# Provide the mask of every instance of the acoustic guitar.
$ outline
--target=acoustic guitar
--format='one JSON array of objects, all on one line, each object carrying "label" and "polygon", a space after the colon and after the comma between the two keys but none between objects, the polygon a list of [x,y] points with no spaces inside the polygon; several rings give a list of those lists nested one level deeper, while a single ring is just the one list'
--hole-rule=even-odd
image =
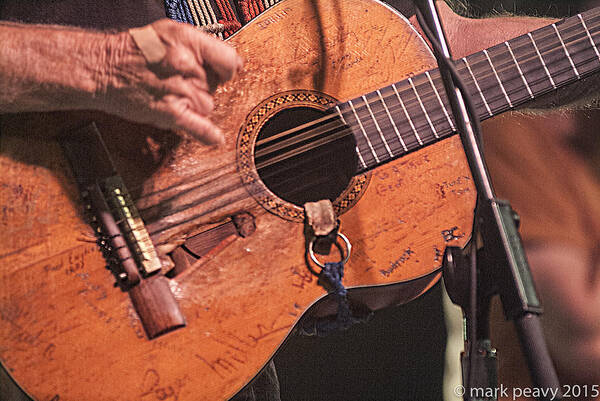
[{"label": "acoustic guitar", "polygon": [[[303,203],[330,198],[353,250],[343,280],[352,302],[373,310],[406,302],[427,290],[439,279],[442,253],[447,244],[463,246],[469,238],[476,195],[434,61],[425,42],[403,16],[373,0],[285,0],[262,14],[228,40],[245,59],[245,71],[217,91],[214,121],[228,134],[226,144],[212,149],[174,134],[92,113],[53,113],[3,116],[1,129],[0,176],[0,361],[27,393],[37,400],[213,400],[231,398],[265,365],[305,315],[335,313],[336,303],[327,304],[327,292],[308,269]],[[84,213],[85,205],[75,176],[56,137],[87,121],[94,121],[161,258],[192,236],[222,232],[240,215],[250,220],[252,231],[232,229],[182,273],[169,275],[168,285],[184,319],[184,326],[150,339],[126,291],[114,286],[116,277],[107,270],[99,239]],[[599,70],[600,12],[593,10],[456,61],[482,118],[491,117]],[[341,256],[335,253],[317,258],[336,260]]]}]

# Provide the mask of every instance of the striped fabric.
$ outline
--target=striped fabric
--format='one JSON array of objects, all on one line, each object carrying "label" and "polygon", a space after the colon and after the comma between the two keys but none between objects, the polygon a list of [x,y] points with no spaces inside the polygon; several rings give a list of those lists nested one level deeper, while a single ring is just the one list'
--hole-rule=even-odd
[{"label": "striped fabric", "polygon": [[178,21],[192,24],[198,26],[219,26],[221,29],[216,29],[218,36],[225,39],[239,29],[245,24],[257,16],[265,10],[279,2],[281,0],[165,0],[165,9],[168,17]]}]

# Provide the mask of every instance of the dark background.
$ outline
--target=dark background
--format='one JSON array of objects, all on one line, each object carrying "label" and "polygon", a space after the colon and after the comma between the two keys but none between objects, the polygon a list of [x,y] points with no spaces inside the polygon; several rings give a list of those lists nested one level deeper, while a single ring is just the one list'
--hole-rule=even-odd
[{"label": "dark background", "polygon": [[356,325],[347,331],[323,338],[309,337],[296,337],[285,346],[275,360],[280,380],[282,401],[300,400],[309,401],[325,400],[329,401],[406,400],[441,400],[445,341],[445,332],[441,301],[441,287],[438,283],[435,288],[416,300],[400,308],[394,308],[380,312],[368,323]]}]

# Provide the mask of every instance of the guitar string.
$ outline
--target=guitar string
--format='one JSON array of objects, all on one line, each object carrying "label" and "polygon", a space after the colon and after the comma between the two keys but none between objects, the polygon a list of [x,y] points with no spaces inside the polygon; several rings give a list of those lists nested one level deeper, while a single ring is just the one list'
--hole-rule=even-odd
[{"label": "guitar string", "polygon": [[[138,210],[141,212],[160,206],[161,203],[145,205],[150,202],[151,198],[161,195],[166,196],[161,202],[169,202],[178,197],[184,196],[204,186],[212,185],[216,182],[225,179],[230,174],[236,174],[236,163],[231,163],[220,166],[217,166],[192,176],[195,179],[190,179],[186,176],[186,181],[176,183],[152,192],[146,194],[135,199],[138,205]],[[183,189],[180,188],[189,185],[193,186]],[[176,192],[172,195],[168,195],[169,192]],[[135,188],[139,190],[140,186]]]},{"label": "guitar string", "polygon": [[[203,198],[194,199],[192,202],[180,203],[173,207],[169,208],[169,215],[161,215],[158,219],[146,218],[142,215],[143,220],[148,219],[147,226],[148,231],[151,236],[160,233],[162,233],[173,228],[207,215],[220,209],[224,206],[230,207],[240,200],[253,199],[244,186],[240,186],[237,182],[227,186],[222,187],[210,194],[203,193]],[[199,213],[191,215],[183,216],[184,220],[179,220],[175,222],[170,222],[162,223],[162,219],[166,217],[175,215],[187,211],[191,208],[204,203],[208,208]],[[223,197],[223,195],[230,195],[226,198],[222,198],[219,203],[223,205],[216,205],[207,202],[219,197]],[[335,162],[330,160],[329,166],[333,166]],[[256,202],[255,207],[260,207]]]},{"label": "guitar string", "polygon": [[[285,132],[276,135],[257,142],[257,146],[264,144],[279,138],[279,137],[291,134],[292,133],[297,130],[304,128],[310,124],[319,123],[323,121],[328,119],[332,119],[336,118],[336,114],[330,114],[321,118],[294,128]],[[419,92],[425,101],[431,100],[431,96],[427,96],[436,92],[430,91],[425,92],[419,91]],[[484,58],[480,61],[475,61],[472,68],[477,69],[477,64],[486,64],[487,67],[487,62]],[[571,28],[575,27],[579,28],[582,24],[575,22],[569,27]],[[429,82],[421,83],[416,82],[417,87],[424,85],[429,86]],[[554,36],[551,34],[549,34],[544,37],[538,38],[538,42],[546,38]],[[479,77],[480,79],[484,79],[492,76],[490,74],[482,76],[480,74]],[[265,152],[263,151],[257,151],[255,155],[256,157],[260,157],[263,155],[259,152]],[[508,68],[514,68],[511,61],[507,62]],[[408,99],[407,106],[412,106],[411,101],[414,102],[415,100]],[[536,58],[535,54],[531,57],[524,61],[525,62]],[[555,51],[558,47],[552,47],[549,51]],[[433,79],[434,81],[439,79],[439,76],[434,76]],[[517,76],[511,79],[514,79],[518,80],[521,77]],[[585,40],[585,34],[586,33],[580,32],[584,37],[583,39]],[[506,52],[501,56],[505,56],[510,53]],[[409,89],[406,91],[400,93],[405,94],[409,91]],[[518,52],[518,47],[513,51]],[[563,24],[562,28],[568,24]],[[571,42],[566,44],[572,44]],[[541,66],[538,68],[542,68]],[[545,54],[545,52],[542,53]]]},{"label": "guitar string", "polygon": [[[336,116],[332,114],[324,117],[318,120],[318,121],[322,121]],[[259,150],[255,155],[257,156],[255,157],[259,157],[262,155]],[[431,100],[431,97],[425,98],[426,95],[424,95],[425,102]],[[301,138],[301,140],[306,140],[304,139],[310,138],[310,136],[306,136]],[[288,134],[290,133],[286,132],[284,133],[279,135],[279,136]],[[337,124],[339,125],[333,128],[338,128],[342,125],[341,124]],[[438,79],[438,77],[434,77],[434,81]],[[520,79],[519,77],[515,77],[516,80]],[[261,167],[265,167],[267,165],[261,165]],[[303,126],[299,126],[302,127],[307,125],[309,124],[304,124]],[[551,50],[555,50],[554,48]],[[581,65],[583,64],[579,64],[577,65]],[[515,92],[511,92],[511,94],[513,93]],[[262,152],[264,153],[264,149]],[[515,67],[510,66],[513,68]],[[421,94],[423,95],[422,91]],[[440,108],[435,108],[438,109]],[[382,113],[377,113],[380,114]],[[438,121],[437,119],[436,122]],[[338,138],[333,138],[336,139]],[[288,145],[287,143],[286,146]]]},{"label": "guitar string", "polygon": [[[502,106],[495,108],[495,114],[506,109],[510,108],[509,104],[505,101],[506,97],[499,90],[497,84],[491,83],[491,85],[484,86],[483,92],[491,93],[488,89],[492,87],[496,89],[497,95],[494,97],[486,97],[488,105],[500,101]],[[435,115],[435,120],[433,125],[446,130],[452,131],[450,125],[441,113],[441,106],[435,103],[434,107],[427,108],[435,113],[429,113]],[[584,66],[588,66],[592,62],[597,65],[598,58],[585,50],[584,56],[591,55],[587,58],[579,61],[574,65],[580,69]],[[521,87],[512,91],[508,91],[508,95],[515,95],[523,92],[525,88],[520,81],[521,79],[518,75],[509,80],[504,80],[504,84],[512,82],[520,83]],[[365,112],[358,116],[363,119],[363,125],[366,130],[374,127],[374,123]],[[558,71],[555,71],[554,76],[560,76],[568,72],[574,74],[573,68],[569,65]],[[513,98],[512,101],[515,105],[519,105],[531,99],[528,95],[517,98]],[[544,83],[549,78],[542,76],[534,81],[528,81],[530,86],[534,86]],[[490,116],[483,109],[483,102],[477,102],[478,111],[481,111],[480,116],[486,118]],[[563,80],[559,83],[562,86],[571,81],[575,81],[579,78],[573,74],[570,78]],[[427,124],[418,124],[421,128],[425,128],[425,132],[429,133],[430,129]],[[435,134],[427,134],[431,139],[435,139]],[[431,104],[431,97],[423,103]],[[380,144],[376,150],[383,150]],[[578,55],[578,52],[571,52],[572,55]],[[541,96],[541,92],[537,92],[537,97]],[[553,88],[547,87],[547,92]],[[423,115],[416,118],[423,119]],[[403,149],[399,149],[401,154]]]},{"label": "guitar string", "polygon": [[[216,193],[206,196],[207,200],[226,194],[231,196],[227,199],[222,199],[221,202],[227,205],[230,205],[240,200],[251,198],[247,191],[242,190],[242,194],[231,194],[235,190],[241,190],[240,184],[235,184],[227,187]],[[205,210],[201,213],[197,213],[194,215],[188,216],[184,219],[167,225],[163,225],[152,231],[152,235],[169,229],[173,229],[181,225],[194,220],[214,211],[218,210],[221,206],[213,206],[210,210]],[[207,201],[203,198],[202,200],[186,204],[178,208],[175,212],[179,212]],[[172,212],[169,215],[177,214]],[[254,205],[258,207],[258,204]]]},{"label": "guitar string", "polygon": [[[220,203],[230,207],[236,203],[248,199],[253,199],[244,186],[239,186],[239,182],[231,185],[221,188],[215,193],[205,196],[208,199],[203,199],[189,203],[179,205],[175,208],[169,210],[168,216],[162,216],[157,220],[149,219],[146,225],[149,235],[154,236],[160,233],[164,233],[177,227],[193,221],[221,209],[222,205],[207,204],[209,208],[193,215],[188,215],[175,222],[162,222],[164,217],[172,216],[185,211],[200,204],[206,203],[208,200],[230,194],[229,198],[221,199]],[[254,203],[253,207],[263,210],[259,203]],[[143,215],[142,218],[146,220]]]},{"label": "guitar string", "polygon": [[[170,207],[168,214],[161,214],[158,219],[162,219],[187,210],[191,207],[207,202],[220,196],[231,194],[231,198],[221,200],[221,203],[228,205],[238,201],[251,198],[250,194],[247,191],[245,186],[240,186],[238,180],[238,173],[230,171],[226,174],[237,181],[231,185],[223,187],[209,186],[203,190],[200,187],[185,191],[190,194],[193,190],[202,190],[202,197],[194,199],[190,202],[182,203],[186,200],[179,200],[177,207]],[[159,204],[144,208],[139,209],[143,219],[148,222],[147,226],[151,235],[153,235],[168,228],[161,227],[157,229],[152,228],[153,225],[160,225],[158,220],[153,220],[151,216],[144,216],[144,214],[148,215],[152,214],[152,210],[168,203],[170,203],[164,200]],[[193,220],[216,210],[220,207],[212,208],[185,220]],[[233,196],[233,191],[242,191],[242,196],[237,195]],[[330,158],[329,163],[324,167],[334,165],[335,161]],[[174,198],[182,198],[182,194],[178,193]],[[173,227],[183,223],[178,222]],[[205,190],[210,191],[207,194]]]},{"label": "guitar string", "polygon": [[[182,198],[187,195],[195,191],[202,189],[203,186],[208,186],[212,190],[211,182],[208,182],[180,191],[166,199],[162,199],[160,203],[158,204],[146,206],[138,206],[138,210],[143,214],[151,214],[153,209],[159,208],[163,204],[171,202],[178,198]],[[233,177],[238,178],[237,171],[232,167],[236,167],[232,164],[230,164],[221,168],[221,175],[211,180],[213,184],[215,181],[225,179],[229,177]],[[199,204],[213,198],[215,194],[207,196],[204,192],[203,197],[207,197],[207,199],[197,200]],[[304,163],[309,163],[319,157],[314,155],[302,161]],[[237,189],[234,187],[246,188],[240,185],[236,182],[235,186],[228,188],[231,189]],[[330,163],[325,165],[332,165],[335,161],[329,158]],[[304,173],[310,173],[309,169]],[[227,168],[230,171],[223,171]],[[166,217],[166,215],[162,215],[161,217]],[[293,168],[296,166],[287,168]]]},{"label": "guitar string", "polygon": [[[354,107],[357,115],[366,131],[372,131],[365,128],[370,127],[375,127],[375,120],[379,117],[387,118],[385,109],[378,107],[379,111],[373,112],[372,110],[368,111],[366,104],[375,107],[375,103],[368,100],[365,105],[364,99],[354,99]],[[441,112],[443,111],[434,91],[424,92],[426,93],[419,92],[419,96],[424,104],[436,103],[434,107],[428,107],[429,112],[425,112],[424,117],[416,117],[419,118],[426,118],[433,114],[434,121],[432,121],[433,127],[441,125],[443,130],[451,128],[449,122],[447,122]],[[262,149],[256,153],[256,157],[262,157],[278,151],[290,146],[293,144],[302,142],[313,137],[319,136],[327,132],[327,130],[317,126],[314,130],[309,131],[305,134],[296,136],[291,139],[286,140],[285,143],[272,145]],[[306,145],[301,147],[296,150],[293,150],[283,155],[280,155],[272,161],[268,160],[257,164],[257,168],[262,168],[279,161],[283,158],[292,157],[320,145],[322,143],[315,143],[313,147]],[[390,145],[389,138],[386,138],[387,143],[373,145],[374,150],[382,150],[387,146],[396,146],[393,153],[399,150],[401,154],[407,152],[400,148],[400,144],[394,139]],[[515,81],[522,83],[521,75],[517,75],[503,81],[504,85]],[[496,98],[488,98],[487,101],[492,104],[499,100],[504,101],[504,96],[500,92]],[[593,57],[575,64],[580,67],[588,64],[588,63],[598,59]],[[544,81],[548,78],[542,77],[535,81],[527,81],[532,87]],[[416,106],[415,101],[418,101],[415,96],[415,100],[408,100],[404,103],[409,110],[412,106]],[[522,87],[512,91],[507,91],[507,96],[515,94],[524,91],[526,87]],[[497,68],[498,73],[503,73],[509,69],[513,71],[516,67],[513,65],[509,65],[509,68]],[[394,107],[387,106],[388,110],[394,112],[399,110],[398,106]],[[521,99],[516,99],[515,103],[522,103],[523,100],[527,100],[531,97],[528,96]],[[406,130],[398,133],[405,138],[410,131]],[[428,122],[422,125],[428,131],[432,130]],[[537,58],[537,53],[535,55],[521,62],[526,62]],[[340,121],[335,128],[338,128],[344,125]],[[435,82],[440,76],[433,76],[432,79]],[[284,136],[290,133],[286,131],[279,136]],[[571,55],[575,56],[579,52],[571,52]],[[435,138],[435,134],[430,134],[431,139]],[[337,139],[340,135],[334,135],[333,139]],[[572,71],[570,64],[567,69]],[[484,91],[489,87],[484,85]],[[485,77],[480,76],[480,79],[485,79]],[[551,51],[557,51],[554,47]],[[492,87],[497,88],[494,84]],[[491,73],[488,77],[492,77]],[[429,83],[425,84],[429,87]],[[483,105],[480,101],[479,105]],[[495,55],[500,57],[500,54]],[[540,65],[539,69],[543,68]],[[420,125],[420,129],[422,124],[415,124]],[[573,44],[571,41],[569,44]],[[582,51],[587,52],[587,50]]]},{"label": "guitar string", "polygon": [[[296,130],[307,127],[312,123],[325,121],[329,119],[334,119],[338,116],[335,114],[330,114],[310,123],[307,123],[300,126],[296,127],[291,131]],[[268,138],[260,141],[260,145],[271,140],[277,139],[280,137],[291,134],[290,133],[290,131],[286,131],[288,132],[281,133],[273,137]],[[425,103],[429,103],[432,99],[432,97],[427,95],[428,94],[421,91],[420,93]],[[256,152],[255,156],[258,157],[262,156],[262,151],[264,154],[264,150],[260,151],[260,150]],[[433,121],[435,126],[440,119],[444,121],[443,117],[439,116],[441,117],[437,118]],[[414,102],[414,99],[411,103],[410,99],[408,102],[407,100],[407,106],[410,108]],[[439,76],[433,76],[432,78],[434,82],[439,80]],[[152,196],[153,195],[157,193],[155,192],[145,195],[144,197]],[[473,64],[473,68],[477,69],[477,65],[478,61]],[[440,109],[440,108],[436,103],[435,111],[441,110]],[[580,25],[576,23],[575,23],[571,26],[573,27],[577,27]],[[509,62],[508,61],[509,68],[514,68],[511,64],[513,63]],[[549,50],[551,51],[555,51],[557,47],[553,47]],[[517,80],[521,77],[517,76],[513,78],[511,78]],[[173,187],[177,185],[177,184],[165,189],[173,189]],[[384,112],[379,111],[376,115],[380,115]],[[537,38],[539,42],[545,38]],[[502,56],[506,56],[509,52],[505,52]],[[481,64],[486,63],[486,61],[482,59]],[[338,124],[335,128],[339,128],[342,124]],[[187,181],[179,185],[185,185],[185,184],[190,181]],[[480,79],[484,79],[486,78],[479,75]],[[429,87],[429,83],[428,82],[424,84]],[[429,93],[430,94],[435,92],[431,91],[428,91]],[[262,165],[259,167],[266,167],[266,165]],[[535,82],[532,82],[532,86],[535,85]],[[549,35],[545,36],[548,37],[553,36],[549,34]],[[479,105],[481,106],[483,105],[480,101]],[[289,146],[289,143],[286,143],[286,146]],[[485,90],[488,87],[484,87],[484,92]],[[334,140],[338,139],[338,137],[335,137]],[[536,56],[532,56],[532,58],[536,58]],[[420,86],[419,82],[416,86]],[[592,30],[594,29],[593,25],[590,26],[592,26]],[[567,43],[572,45],[572,42]],[[577,64],[580,65],[586,64],[584,63],[582,64]],[[584,41],[586,37],[584,37],[583,39]],[[528,60],[526,60],[522,62],[526,62]],[[541,81],[544,78],[540,78]],[[440,84],[436,84],[437,87]],[[407,92],[401,92],[404,94]],[[514,93],[516,92],[510,92],[512,93],[510,94]],[[541,66],[538,68],[542,68]],[[308,138],[310,137],[306,137],[304,138]],[[572,38],[573,36],[569,37]],[[518,50],[514,50],[517,51],[518,53]],[[531,58],[527,59],[530,60]],[[370,119],[366,120],[369,121]],[[546,52],[543,53],[546,54]],[[406,134],[406,132],[403,133]],[[304,140],[306,139],[301,139]]]},{"label": "guitar string", "polygon": [[[374,126],[371,116],[363,99],[358,98],[352,100],[356,111],[363,125],[368,124]],[[424,85],[430,88],[430,84],[428,80],[418,84],[414,78],[413,82],[422,101],[425,103],[437,102],[437,96],[435,95],[435,91],[431,90],[419,91],[418,88]],[[296,136],[297,140],[296,143],[299,142],[304,141],[312,136],[322,135],[325,131],[321,131],[318,126],[315,130],[311,131],[308,135]],[[262,157],[268,151],[275,152],[280,150],[284,147],[290,146],[290,143],[286,143],[282,146],[273,145],[265,149],[261,149],[260,154],[257,154],[257,157]],[[500,74],[509,70],[513,70],[516,68],[513,61],[506,63],[506,68],[503,66],[500,67],[495,65],[496,69]],[[417,105],[418,99],[412,96],[405,101],[405,105],[408,109]],[[520,75],[517,75],[507,80],[503,80],[503,84],[505,85],[513,81],[523,82]],[[524,63],[534,60],[538,58],[537,53],[532,53],[531,56],[519,62]],[[491,74],[483,75],[478,75],[478,79],[483,80],[494,77],[493,72]],[[378,113],[373,113],[375,117],[385,117],[386,111],[381,109]],[[499,99],[503,99],[503,94],[499,93],[497,98],[489,99],[488,103],[493,103]],[[588,64],[590,61],[594,61],[595,57],[589,59],[579,63],[575,66],[580,66]],[[525,90],[525,86],[514,91],[506,93],[508,96]],[[548,51],[541,51],[542,55],[555,51],[561,48],[553,47]],[[428,109],[434,111],[442,111],[441,106],[436,104],[436,107]],[[392,107],[388,106],[388,110],[393,111],[399,111],[398,106]],[[279,133],[281,137],[293,133],[293,129],[288,132]],[[507,51],[501,54],[496,54],[497,57],[510,55],[507,49]],[[366,101],[369,106],[373,106],[380,100],[375,100],[375,102]],[[481,63],[485,63],[487,66],[486,70],[490,69],[489,64],[485,58]],[[529,82],[528,83],[531,87],[540,82],[535,81]],[[406,90],[399,93],[406,94],[406,92],[410,92],[413,90],[407,88]],[[435,82],[439,77],[437,74],[436,76],[432,76],[432,80]],[[586,34],[583,33],[584,37],[577,40],[584,40],[588,39]],[[493,84],[492,86],[484,86],[484,89],[491,87],[497,88],[497,85]],[[569,41],[567,44],[572,45],[578,42]],[[546,77],[542,77],[538,81],[545,81]],[[540,63],[540,67],[531,71],[544,68]],[[573,52],[569,53],[574,56],[577,52]],[[256,145],[260,145],[263,143],[259,141]],[[434,74],[439,71],[433,70]],[[482,101],[478,104],[483,106]],[[464,73],[464,69],[460,72]],[[330,116],[334,116],[333,112]],[[405,133],[411,132],[407,130]],[[571,39],[575,36],[573,36],[568,39]],[[378,148],[381,149],[381,144]],[[291,153],[290,157],[294,155]],[[521,99],[517,99],[518,102]]]},{"label": "guitar string", "polygon": [[[424,126],[426,125],[424,124],[423,124]],[[219,194],[214,194],[217,195]]]},{"label": "guitar string", "polygon": [[[208,193],[202,192],[202,198],[195,199],[191,202],[184,203],[180,203],[174,207],[169,207],[169,213],[160,215],[159,220],[154,220],[143,215],[142,209],[139,210],[144,220],[148,221],[147,228],[151,236],[174,228],[220,209],[221,205],[207,204],[210,208],[194,215],[188,216],[183,216],[184,220],[180,220],[170,224],[161,223],[161,219],[189,210],[189,208],[205,203],[208,201],[224,195],[229,195],[229,197],[220,200],[220,203],[229,206],[239,201],[252,198],[245,186],[240,186],[238,181],[239,177],[237,173],[228,172],[228,175],[237,181],[231,185],[223,187],[216,187],[209,186],[205,189],[212,193]],[[168,202],[161,202],[160,204],[145,209],[146,212],[150,213],[152,208],[161,206]],[[334,160],[330,160],[330,165],[334,164]],[[256,203],[255,207],[260,207]]]},{"label": "guitar string", "polygon": [[[161,203],[162,205],[162,201],[160,204],[156,205],[154,205],[155,207],[160,205]],[[587,39],[585,38],[590,39],[586,37],[588,36],[584,37],[583,39]],[[539,41],[542,38],[538,38]],[[555,48],[551,49],[552,51],[556,49],[553,49]],[[590,29],[594,29],[593,27]],[[425,124],[422,125],[425,126]],[[579,65],[582,63],[578,64]],[[550,36],[549,34],[548,36]],[[571,44],[570,42],[569,44]],[[433,91],[432,92],[433,94]]]}]

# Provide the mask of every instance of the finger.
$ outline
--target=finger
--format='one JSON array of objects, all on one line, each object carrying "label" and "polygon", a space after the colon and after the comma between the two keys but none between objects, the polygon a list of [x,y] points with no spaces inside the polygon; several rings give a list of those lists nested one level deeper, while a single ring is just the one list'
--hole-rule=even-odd
[{"label": "finger", "polygon": [[224,138],[220,130],[205,116],[201,115],[194,111],[192,104],[190,99],[177,97],[176,95],[169,95],[165,97],[164,102],[160,108],[164,114],[166,120],[170,121],[172,125],[170,129],[178,129],[186,131],[195,138],[206,144],[213,145],[223,144]]},{"label": "finger", "polygon": [[208,83],[206,79],[190,78],[186,78],[186,82],[194,88],[195,90],[204,92],[208,95],[210,96],[209,93],[211,92],[211,88]]},{"label": "finger", "polygon": [[231,46],[220,40],[201,33],[202,39],[194,42],[198,51],[198,55],[206,68],[207,65],[216,72],[222,83],[230,79],[243,68],[243,60]]},{"label": "finger", "polygon": [[214,103],[213,99],[211,95],[204,91],[200,91],[191,89],[190,92],[195,105],[197,105],[199,114],[206,116],[210,115],[214,110]]},{"label": "finger", "polygon": [[[198,33],[195,28],[188,25],[165,19],[158,21],[151,25],[145,28],[153,28],[152,30],[157,36],[156,40],[161,41],[160,45],[166,49],[164,57],[158,64],[154,66],[154,70],[159,76],[166,77],[174,75],[182,75],[188,77],[194,77],[205,80],[206,76],[202,63],[198,61],[197,50],[192,43],[198,39],[190,39],[190,35],[195,38]],[[133,31],[143,31],[144,29],[138,29]]]},{"label": "finger", "polygon": [[160,71],[164,77],[165,76],[181,75],[185,77],[191,77],[205,81],[207,80],[207,74],[203,67],[199,62],[193,50],[181,47],[170,48],[164,60],[160,64]]},{"label": "finger", "polygon": [[208,87],[206,82],[189,78],[185,78],[180,76],[176,76],[168,79],[163,82],[161,90],[161,94],[167,98],[172,95],[177,95],[173,99],[181,98],[188,99],[192,102],[193,109],[198,113],[204,115],[208,115],[212,113],[214,109],[214,102],[212,97],[207,91]]},{"label": "finger", "polygon": [[179,128],[185,131],[203,143],[209,145],[219,145],[225,142],[224,136],[218,127],[212,123],[209,119],[193,112],[187,112],[178,122]]}]

